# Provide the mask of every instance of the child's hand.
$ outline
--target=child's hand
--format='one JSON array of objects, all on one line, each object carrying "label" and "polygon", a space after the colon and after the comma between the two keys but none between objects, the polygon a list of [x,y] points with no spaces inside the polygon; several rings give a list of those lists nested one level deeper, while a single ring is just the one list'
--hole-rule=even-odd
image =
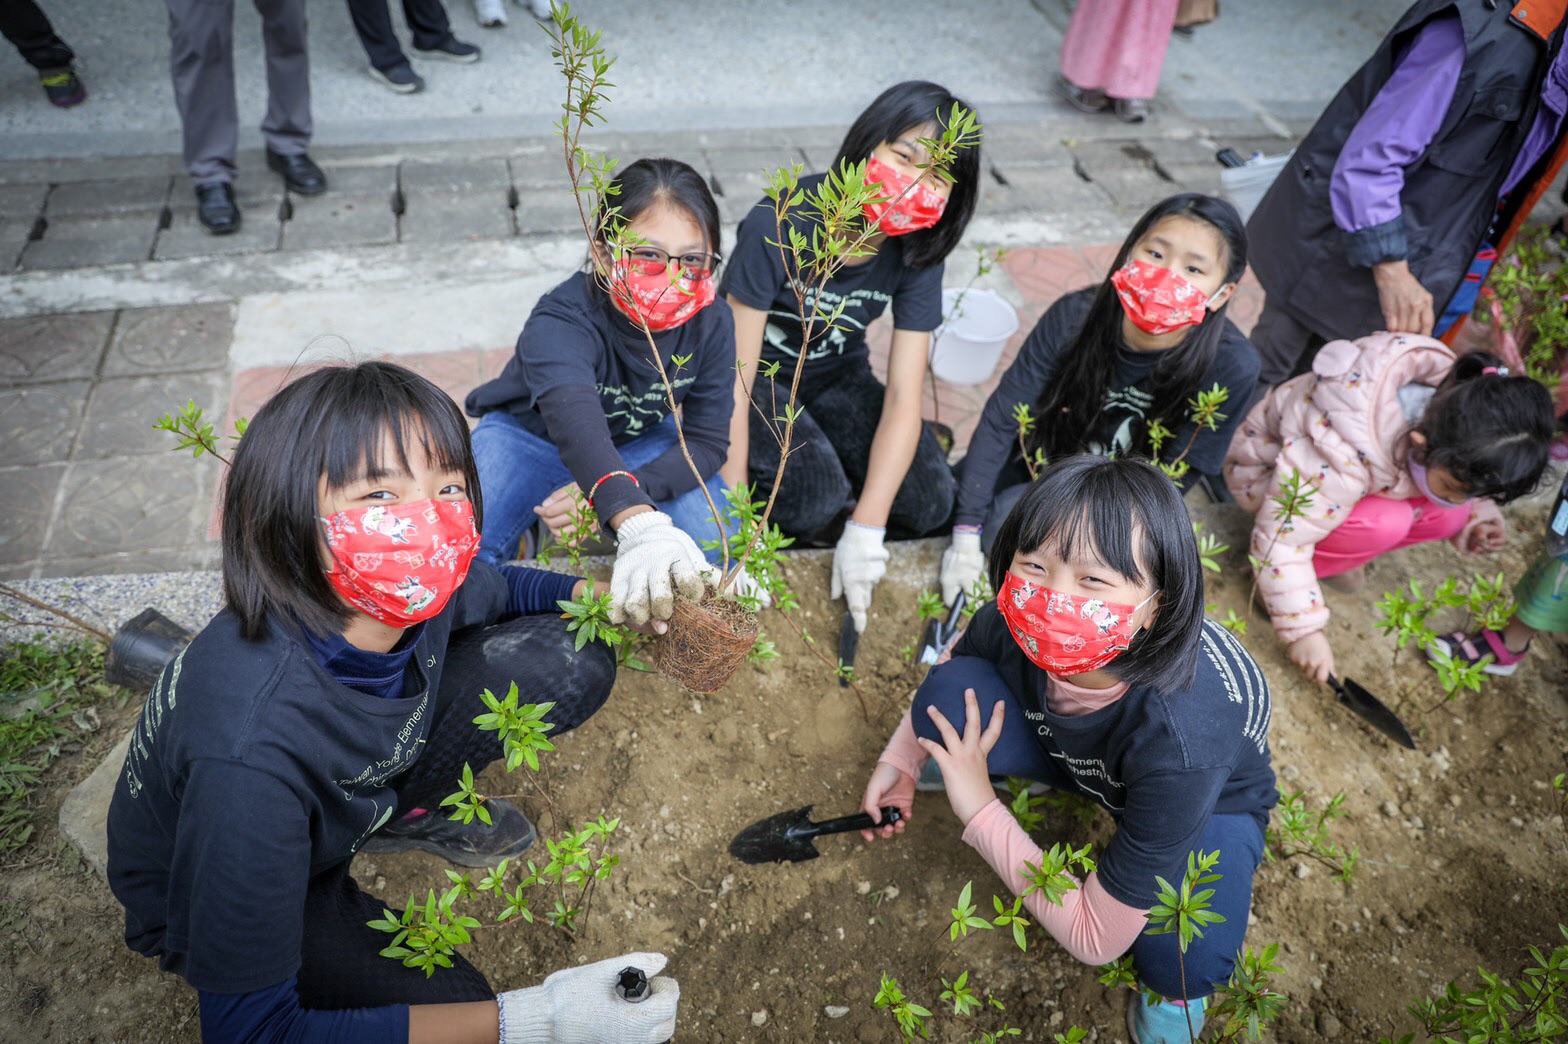
[{"label": "child's hand", "polygon": [[948,798],[955,814],[965,826],[996,797],[990,782],[987,758],[1001,736],[1004,716],[1004,701],[997,700],[990,721],[982,732],[977,696],[973,688],[965,691],[965,732],[961,738],[945,717],[934,706],[927,709],[943,739],[943,744],[922,737],[917,741],[937,762],[942,772]]},{"label": "child's hand", "polygon": [[[902,771],[885,762],[879,761],[865,789],[862,808],[881,824],[877,827],[862,831],[861,836],[869,842],[877,837],[888,838],[904,831],[906,823],[912,815],[912,808],[916,790],[915,781]],[[900,822],[891,824],[881,822],[881,808],[890,806],[899,809],[901,816]]]},{"label": "child's hand", "polygon": [[1469,553],[1488,553],[1500,550],[1504,547],[1506,540],[1506,532],[1504,524],[1500,519],[1489,519],[1477,523],[1467,534],[1465,550]]},{"label": "child's hand", "polygon": [[561,538],[563,529],[570,523],[576,510],[577,498],[574,494],[580,494],[580,487],[573,481],[555,491],[541,504],[534,508],[534,512],[543,519],[557,539]]},{"label": "child's hand", "polygon": [[1330,644],[1323,632],[1316,632],[1291,642],[1289,649],[1290,660],[1300,669],[1307,678],[1321,684],[1326,684],[1330,675],[1336,673],[1333,654]]}]

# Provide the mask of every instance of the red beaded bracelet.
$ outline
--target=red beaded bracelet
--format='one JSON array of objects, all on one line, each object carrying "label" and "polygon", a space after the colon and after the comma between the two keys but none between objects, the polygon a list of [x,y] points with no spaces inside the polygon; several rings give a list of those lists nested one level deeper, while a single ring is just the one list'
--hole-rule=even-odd
[{"label": "red beaded bracelet", "polygon": [[623,470],[615,470],[604,475],[595,482],[586,496],[585,500],[590,508],[594,508],[594,498],[601,484],[612,477],[620,476],[628,478],[640,489],[640,482],[633,473]]}]

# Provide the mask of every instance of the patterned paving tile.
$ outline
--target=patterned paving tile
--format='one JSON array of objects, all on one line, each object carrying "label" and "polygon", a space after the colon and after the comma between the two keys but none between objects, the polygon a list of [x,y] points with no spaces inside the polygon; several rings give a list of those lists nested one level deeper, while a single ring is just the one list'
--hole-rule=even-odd
[{"label": "patterned paving tile", "polygon": [[0,386],[47,380],[93,377],[97,372],[114,319],[114,312],[99,312],[0,320]]},{"label": "patterned paving tile", "polygon": [[223,369],[227,367],[234,326],[234,308],[230,303],[128,310],[121,313],[104,365],[105,376],[135,376],[199,370]]}]

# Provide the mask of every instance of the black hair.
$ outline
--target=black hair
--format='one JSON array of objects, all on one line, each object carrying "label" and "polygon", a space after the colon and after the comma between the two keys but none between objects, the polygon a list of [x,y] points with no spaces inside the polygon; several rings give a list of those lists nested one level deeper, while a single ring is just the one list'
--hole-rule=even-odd
[{"label": "black hair", "polygon": [[716,202],[703,176],[687,163],[672,158],[642,158],[625,167],[611,183],[594,217],[595,236],[602,241],[615,223],[629,225],[651,207],[663,203],[671,203],[685,210],[700,227],[709,252],[717,253],[721,242],[721,218]]},{"label": "black hair", "polygon": [[1057,553],[1070,559],[1083,541],[1099,560],[1131,582],[1151,585],[1157,593],[1157,608],[1152,625],[1139,631],[1128,648],[1105,669],[1119,679],[1166,695],[1189,688],[1196,674],[1204,616],[1204,591],[1202,570],[1192,526],[1180,494],[1171,480],[1145,460],[1127,457],[1115,459],[1083,454],[1060,459],[1047,467],[1021,497],[997,531],[989,558],[989,576],[993,589],[999,591],[1017,552],[1033,552],[1048,544]]},{"label": "black hair", "polygon": [[436,467],[463,472],[477,528],[483,520],[481,492],[466,421],[453,399],[426,378],[392,362],[372,361],[320,368],[287,384],[255,413],[235,451],[223,491],[222,526],[223,583],[228,608],[238,617],[243,637],[254,641],[264,635],[268,616],[294,619],[314,633],[324,635],[341,630],[355,613],[326,580],[318,488],[324,476],[328,490],[338,489],[362,477],[382,473],[393,463],[380,460],[384,434],[390,431],[399,464],[407,471],[412,440]]},{"label": "black hair", "polygon": [[1548,463],[1556,421],[1552,396],[1542,384],[1525,375],[1502,376],[1502,361],[1488,352],[1475,352],[1460,356],[1412,430],[1422,432],[1427,444],[1416,455],[1424,466],[1443,468],[1474,497],[1486,497],[1503,505],[1534,490]]},{"label": "black hair", "polygon": [[[940,85],[926,81],[905,81],[885,89],[856,119],[847,132],[832,167],[836,170],[865,161],[879,144],[896,141],[905,131],[933,123],[945,129],[956,105],[974,114],[974,109]],[[981,145],[977,144],[958,150],[949,171],[953,179],[950,195],[936,226],[900,236],[904,263],[912,269],[924,269],[943,261],[959,243],[978,203],[981,173]]]},{"label": "black hair", "polygon": [[[1097,288],[1082,328],[1067,347],[1056,373],[1044,390],[1034,411],[1037,422],[1029,446],[1030,454],[1042,449],[1047,459],[1083,451],[1085,438],[1095,430],[1116,370],[1124,312],[1109,277]],[[1128,454],[1153,455],[1147,436],[1149,423],[1158,418],[1172,431],[1178,430],[1205,374],[1210,370],[1223,335],[1229,301],[1208,313],[1180,344],[1161,353],[1153,371],[1142,382],[1152,393],[1152,402],[1132,427]],[[1225,243],[1225,283],[1235,283],[1243,276],[1248,258],[1245,226],[1235,207],[1223,199],[1198,193],[1184,193],[1167,198],[1149,209],[1132,228],[1112,262],[1110,272],[1120,270],[1139,241],[1160,221],[1169,216],[1185,217],[1211,226]],[[1231,389],[1230,409],[1243,409],[1249,389]]]}]

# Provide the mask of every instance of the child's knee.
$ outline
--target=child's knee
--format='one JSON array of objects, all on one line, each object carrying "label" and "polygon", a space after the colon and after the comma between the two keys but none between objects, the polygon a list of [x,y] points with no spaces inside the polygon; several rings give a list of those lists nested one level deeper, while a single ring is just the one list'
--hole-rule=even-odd
[{"label": "child's knee", "polygon": [[974,689],[981,705],[983,718],[989,719],[991,706],[996,700],[1009,698],[1009,690],[993,663],[977,657],[962,656],[933,668],[916,693],[911,712],[916,735],[941,742],[941,736],[929,714],[929,708],[934,707],[958,729],[963,730],[965,710],[964,697],[967,689]]},{"label": "child's knee", "polygon": [[1399,544],[1409,533],[1414,522],[1414,510],[1406,502],[1376,497],[1369,497],[1356,504],[1344,521],[1323,543],[1344,541],[1359,550],[1378,550],[1391,548]]}]

